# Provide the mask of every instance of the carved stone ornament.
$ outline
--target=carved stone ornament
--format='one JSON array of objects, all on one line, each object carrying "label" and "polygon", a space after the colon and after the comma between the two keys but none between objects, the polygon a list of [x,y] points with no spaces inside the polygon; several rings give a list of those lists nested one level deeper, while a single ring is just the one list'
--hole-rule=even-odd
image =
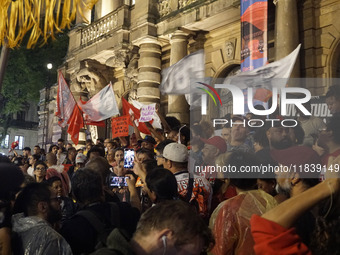
[{"label": "carved stone ornament", "polygon": [[135,55],[132,55],[131,59],[126,69],[125,70],[125,75],[124,79],[125,89],[128,90],[132,89],[135,87],[137,87],[138,77],[138,58],[139,60],[138,54],[133,54]]},{"label": "carved stone ornament", "polygon": [[71,84],[73,85],[71,89],[77,92],[88,92],[90,98],[97,93],[104,87],[108,84],[112,75],[112,70],[109,70],[109,67],[105,66],[94,60],[87,60],[81,61],[79,71],[73,74],[76,76],[75,82]]},{"label": "carved stone ornament", "polygon": [[113,56],[108,59],[107,60],[105,64],[108,66],[118,68],[125,68],[128,62],[128,49],[121,49],[117,50],[114,50],[112,54]]},{"label": "carved stone ornament", "polygon": [[170,1],[168,0],[160,0],[158,6],[159,13],[160,17],[166,16],[167,15],[172,12],[172,10],[170,6]]},{"label": "carved stone ornament", "polygon": [[235,48],[233,42],[228,41],[227,43],[226,41],[226,55],[228,59],[232,59],[234,58],[234,54]]},{"label": "carved stone ornament", "polygon": [[182,8],[186,7],[186,6],[191,4],[192,3],[196,2],[198,0],[179,0],[179,8]]}]

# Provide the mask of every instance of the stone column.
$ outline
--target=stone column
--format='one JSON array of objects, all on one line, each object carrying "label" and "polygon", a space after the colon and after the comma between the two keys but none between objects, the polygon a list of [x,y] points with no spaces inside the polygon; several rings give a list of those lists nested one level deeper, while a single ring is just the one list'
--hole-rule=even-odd
[{"label": "stone column", "polygon": [[[297,0],[274,0],[274,4],[276,5],[275,32],[275,60],[278,60],[288,55],[298,46],[299,42],[298,14],[297,9]],[[291,75],[292,78],[298,78],[300,75],[300,66],[299,55],[298,57]]]},{"label": "stone column", "polygon": [[140,57],[138,61],[138,84],[137,95],[138,101],[144,104],[159,103],[160,95],[159,87],[161,74],[160,76],[161,64],[161,48],[160,44],[156,38],[152,37],[148,37],[141,40],[139,44],[139,53]]},{"label": "stone column", "polygon": [[[189,106],[186,100],[184,95],[168,95],[168,112],[167,116],[173,116],[180,120],[181,123],[189,124],[190,120],[189,110]],[[170,42],[171,43],[170,62],[170,66],[176,63],[188,54],[188,35],[181,31],[177,30],[172,34]]]}]

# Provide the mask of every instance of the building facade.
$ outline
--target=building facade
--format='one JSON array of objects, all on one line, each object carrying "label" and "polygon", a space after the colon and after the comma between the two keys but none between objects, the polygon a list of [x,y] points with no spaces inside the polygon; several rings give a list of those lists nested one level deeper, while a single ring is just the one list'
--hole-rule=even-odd
[{"label": "building facade", "polygon": [[10,121],[10,124],[6,136],[2,140],[0,144],[0,154],[8,155],[10,149],[13,142],[18,141],[19,145],[16,149],[17,153],[22,155],[22,151],[24,147],[29,147],[33,150],[34,146],[37,145],[38,137],[38,127],[39,121],[37,111],[38,113],[38,108],[37,103],[33,102],[29,102],[25,105],[25,109],[13,115]]},{"label": "building facade", "polygon": [[[148,0],[99,0],[92,11],[84,10],[87,21],[78,16],[74,27],[69,34],[70,41],[66,61],[62,69],[74,95],[87,101],[111,81],[118,103],[121,104],[121,97],[133,99],[143,103],[160,103],[164,114],[177,117],[184,123],[189,123],[189,108],[184,96],[160,95],[159,88],[161,77],[161,70],[177,62],[187,55],[201,49],[205,50],[205,75],[214,79],[226,77],[238,71],[240,64],[241,37],[240,14],[240,0]],[[268,56],[269,62],[282,58],[295,49],[298,44],[303,43],[292,77],[326,78],[340,77],[340,22],[338,18],[340,14],[340,0],[268,0]],[[324,95],[329,85],[326,81],[323,85],[305,84],[313,95]],[[223,100],[228,101],[228,95],[221,96]]]}]

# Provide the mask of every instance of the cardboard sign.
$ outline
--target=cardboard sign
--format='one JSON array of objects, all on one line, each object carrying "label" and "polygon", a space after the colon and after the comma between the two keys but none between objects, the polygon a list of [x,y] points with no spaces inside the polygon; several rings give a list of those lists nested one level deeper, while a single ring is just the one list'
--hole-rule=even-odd
[{"label": "cardboard sign", "polygon": [[112,138],[128,136],[129,132],[129,116],[127,115],[123,116],[114,118],[111,119],[112,133]]},{"label": "cardboard sign", "polygon": [[153,104],[145,105],[142,106],[140,112],[140,117],[139,122],[148,122],[152,120],[154,115],[155,111],[156,104],[154,102]]}]

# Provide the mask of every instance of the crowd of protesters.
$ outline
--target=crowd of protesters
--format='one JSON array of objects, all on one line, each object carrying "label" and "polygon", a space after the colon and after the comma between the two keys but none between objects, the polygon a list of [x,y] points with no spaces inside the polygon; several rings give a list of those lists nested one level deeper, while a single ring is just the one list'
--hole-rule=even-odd
[{"label": "crowd of protesters", "polygon": [[[340,203],[339,199],[340,135],[340,86],[331,86],[326,96],[326,101],[333,116],[325,122],[319,118],[300,114],[297,127],[283,127],[277,124],[254,128],[247,120],[263,118],[259,116],[227,116],[228,122],[218,135],[209,121],[200,121],[189,128],[173,117],[161,118],[163,129],[155,129],[148,125],[151,135],[142,136],[135,125],[133,135],[112,139],[97,139],[96,143],[87,139],[85,147],[78,149],[61,139],[45,153],[39,146],[35,146],[32,153],[30,148],[25,147],[21,156],[14,150],[11,156],[0,156],[0,254],[208,254],[340,254]],[[241,168],[267,166],[282,170],[286,166],[289,171],[262,172],[254,176],[241,174]],[[236,168],[237,175],[227,171],[210,171],[216,165]]]}]

